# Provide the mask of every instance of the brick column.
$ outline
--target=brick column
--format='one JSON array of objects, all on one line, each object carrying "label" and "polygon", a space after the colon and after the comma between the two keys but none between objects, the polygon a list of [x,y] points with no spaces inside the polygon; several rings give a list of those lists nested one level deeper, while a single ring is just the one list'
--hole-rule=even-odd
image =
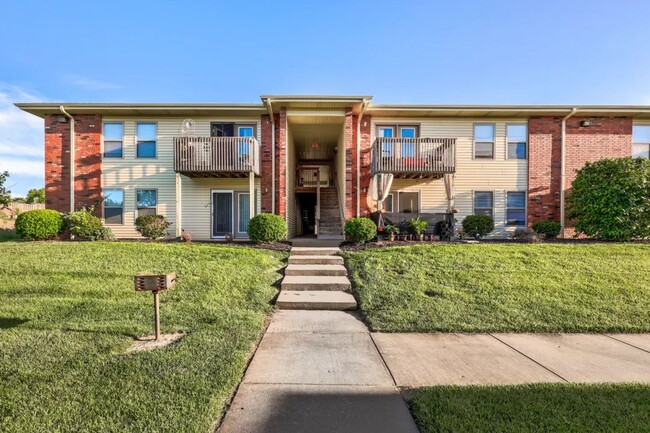
[{"label": "brick column", "polygon": [[277,116],[276,139],[276,213],[286,218],[287,206],[287,179],[286,172],[287,168],[286,164],[287,152],[287,121],[286,108],[282,106]]},{"label": "brick column", "polygon": [[352,113],[352,108],[346,109],[344,129],[344,139],[346,160],[345,185],[345,200],[344,207],[346,220],[354,217],[356,213],[356,203],[355,199],[356,189],[355,181],[356,165],[356,143],[355,139],[356,131],[356,126],[355,117]]},{"label": "brick column", "polygon": [[361,168],[360,175],[360,210],[362,216],[369,216],[370,210],[367,204],[367,198],[370,181],[371,147],[371,116],[363,116],[361,120],[360,136],[361,134],[360,147],[361,160],[360,162]]},{"label": "brick column", "polygon": [[272,160],[273,156],[272,141],[272,125],[270,115],[263,115],[261,118],[261,208],[262,212],[272,212]]}]

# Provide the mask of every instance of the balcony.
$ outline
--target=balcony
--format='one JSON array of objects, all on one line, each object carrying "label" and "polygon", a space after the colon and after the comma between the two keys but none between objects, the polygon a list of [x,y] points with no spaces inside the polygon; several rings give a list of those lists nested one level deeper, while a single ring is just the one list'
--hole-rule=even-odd
[{"label": "balcony", "polygon": [[202,137],[188,136],[175,138],[174,157],[174,171],[190,177],[225,177],[230,178],[247,177],[252,173],[260,176],[260,145],[254,137]]},{"label": "balcony", "polygon": [[392,174],[397,178],[438,178],[445,174],[455,173],[456,138],[376,138],[371,148],[371,175],[383,173]]}]

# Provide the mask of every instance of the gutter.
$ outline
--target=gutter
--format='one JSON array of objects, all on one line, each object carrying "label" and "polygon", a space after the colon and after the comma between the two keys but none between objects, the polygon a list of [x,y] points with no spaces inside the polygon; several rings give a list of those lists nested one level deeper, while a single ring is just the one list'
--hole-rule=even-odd
[{"label": "gutter", "polygon": [[272,164],[271,168],[272,172],[271,189],[272,195],[271,199],[272,203],[271,209],[271,213],[275,214],[275,163],[276,152],[275,133],[275,126],[274,115],[272,106],[271,99],[267,97],[264,101],[266,107],[268,112],[269,112],[272,131],[271,137],[272,157]]},{"label": "gutter", "polygon": [[360,175],[361,171],[360,164],[360,148],[361,136],[360,131],[362,118],[365,111],[368,106],[370,101],[368,99],[364,99],[362,103],[360,112],[358,118],[357,122],[356,157],[356,164],[357,168],[356,177],[356,218],[360,217],[360,198],[361,194],[360,187]]},{"label": "gutter", "polygon": [[59,108],[60,112],[70,120],[70,212],[74,212],[75,208],[74,204],[75,184],[74,186],[75,180],[75,120],[73,116],[68,113],[62,104]]},{"label": "gutter", "polygon": [[565,192],[566,170],[566,121],[578,112],[578,108],[574,107],[569,114],[564,117],[561,122],[561,177],[560,200],[560,210],[561,238],[565,238]]}]

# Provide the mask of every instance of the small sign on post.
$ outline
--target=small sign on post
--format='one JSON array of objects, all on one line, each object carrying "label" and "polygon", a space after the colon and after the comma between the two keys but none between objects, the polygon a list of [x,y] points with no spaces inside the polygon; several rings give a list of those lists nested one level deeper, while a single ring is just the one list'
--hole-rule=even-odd
[{"label": "small sign on post", "polygon": [[176,273],[169,273],[165,274],[143,275],[136,275],[134,278],[135,291],[150,291],[153,293],[154,301],[154,324],[155,340],[157,341],[160,336],[159,302],[159,292],[170,288],[174,286],[176,282]]}]

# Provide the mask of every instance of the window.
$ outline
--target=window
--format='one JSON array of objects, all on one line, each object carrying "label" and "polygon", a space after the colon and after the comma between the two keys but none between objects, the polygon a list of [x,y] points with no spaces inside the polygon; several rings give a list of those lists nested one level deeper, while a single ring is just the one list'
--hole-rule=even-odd
[{"label": "window", "polygon": [[[394,127],[390,126],[386,127],[387,126],[380,126],[378,129],[378,138],[394,138]],[[393,153],[393,143],[389,140],[387,140],[382,143],[382,157],[391,157]]]},{"label": "window", "polygon": [[402,158],[415,157],[415,152],[416,146],[415,142],[416,134],[416,127],[400,127],[400,138],[413,139],[402,142],[401,149],[401,154]]},{"label": "window", "polygon": [[506,226],[521,226],[526,225],[526,192],[507,192]]},{"label": "window", "polygon": [[250,219],[251,218],[249,205],[250,205],[250,193],[238,193],[238,203],[239,207],[238,212],[238,233],[247,233],[248,228]]},{"label": "window", "polygon": [[212,122],[211,125],[211,137],[233,137],[235,129],[235,123]]},{"label": "window", "polygon": [[136,196],[137,216],[148,215],[155,215],[157,212],[157,190],[153,189],[149,190],[139,189],[136,192]]},{"label": "window", "polygon": [[157,125],[154,123],[137,123],[136,131],[137,139],[137,158],[156,158]]},{"label": "window", "polygon": [[109,158],[121,158],[123,155],[123,123],[103,123],[104,157]]},{"label": "window", "polygon": [[[238,150],[238,154],[239,158],[250,155],[250,140],[243,140],[239,143]],[[251,126],[238,126],[238,137],[253,137],[254,132],[254,128]]]},{"label": "window", "polygon": [[104,219],[106,224],[123,224],[124,193],[122,189],[106,189],[104,192]]},{"label": "window", "polygon": [[493,192],[474,192],[474,215],[485,215],[493,217],[493,205],[494,201]]},{"label": "window", "polygon": [[646,158],[650,158],[650,125],[633,125],[633,143],[632,156],[635,158],[641,157]]},{"label": "window", "polygon": [[527,159],[527,125],[523,124],[510,124],[506,125],[507,133],[507,159]]},{"label": "window", "polygon": [[382,205],[383,210],[386,212],[390,213],[394,212],[394,204],[393,206],[394,200],[394,194],[388,194]]},{"label": "window", "polygon": [[494,159],[494,148],[495,126],[494,124],[474,124],[474,158],[485,158]]},{"label": "window", "polygon": [[418,192],[398,192],[398,208],[400,213],[419,213],[419,196]]}]

